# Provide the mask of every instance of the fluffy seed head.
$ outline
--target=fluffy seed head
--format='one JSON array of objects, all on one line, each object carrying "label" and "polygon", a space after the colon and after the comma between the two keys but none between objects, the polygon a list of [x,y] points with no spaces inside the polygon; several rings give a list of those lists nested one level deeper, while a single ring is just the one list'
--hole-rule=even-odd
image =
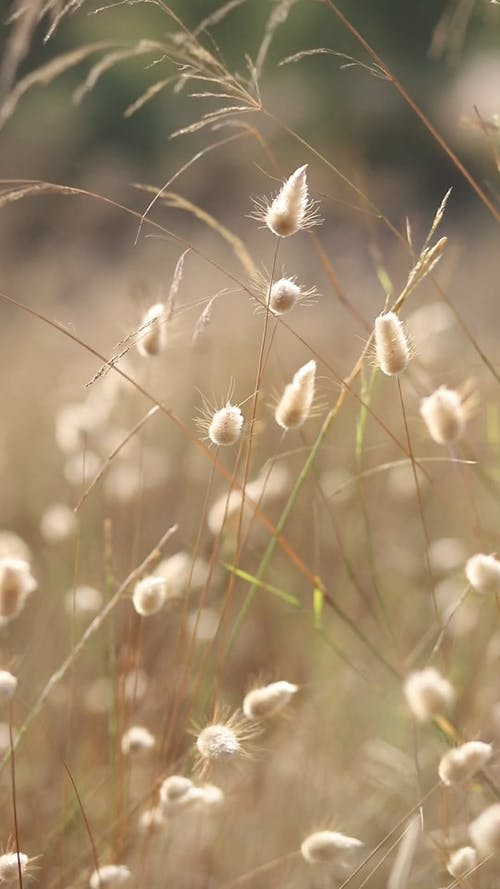
[{"label": "fluffy seed head", "polygon": [[[0,754],[4,754],[10,747],[10,731],[8,722],[0,722]],[[17,733],[14,731],[14,739]]]},{"label": "fluffy seed head", "polygon": [[18,682],[17,678],[7,671],[0,670],[0,704],[10,701],[14,695],[17,687]]},{"label": "fluffy seed head", "polygon": [[203,607],[201,608],[195,608],[186,615],[185,625],[188,637],[193,639],[196,644],[202,644],[213,640],[219,627],[220,617],[215,608],[209,607]]},{"label": "fluffy seed head", "polygon": [[211,420],[208,430],[208,435],[212,443],[218,446],[229,446],[235,444],[238,440],[240,436],[243,424],[243,416],[239,407],[229,404],[215,412]]},{"label": "fluffy seed head", "polygon": [[470,741],[457,748],[448,750],[441,759],[438,770],[441,781],[445,784],[449,785],[462,783],[467,781],[488,762],[493,752],[491,744],[479,741]]},{"label": "fluffy seed head", "polygon": [[292,235],[301,229],[309,227],[318,221],[314,205],[309,199],[306,173],[307,164],[296,169],[283,184],[278,194],[271,203],[264,211],[264,220],[269,229],[276,235],[280,237],[286,237]]},{"label": "fluffy seed head", "polygon": [[155,738],[147,729],[141,726],[131,726],[123,735],[121,739],[121,749],[123,754],[138,758],[145,756],[153,750],[155,746]]},{"label": "fluffy seed head", "polygon": [[83,616],[98,612],[102,605],[103,599],[100,591],[92,587],[85,585],[78,585],[74,590],[69,590],[65,597],[64,603],[66,611],[71,615]]},{"label": "fluffy seed head", "polygon": [[295,374],[292,383],[286,385],[283,395],[275,410],[275,419],[279,426],[286,430],[300,427],[308,417],[313,401],[315,389],[316,362],[312,360],[303,365]]},{"label": "fluffy seed head", "polygon": [[167,341],[166,328],[166,308],[162,303],[158,303],[151,306],[146,313],[141,324],[141,329],[137,343],[137,349],[140,355],[144,357],[156,356],[165,350]]},{"label": "fluffy seed head", "polygon": [[173,775],[164,780],[160,788],[160,809],[165,816],[172,816],[176,815],[190,807],[195,803],[199,802],[203,795],[200,788],[196,788],[191,780],[183,776],[177,775]]},{"label": "fluffy seed head", "polygon": [[456,850],[451,854],[446,866],[449,873],[456,879],[461,879],[469,871],[477,865],[477,854],[475,849],[470,846],[465,846]]},{"label": "fluffy seed head", "polygon": [[0,530],[0,561],[7,557],[23,560],[29,564],[32,557],[29,547],[25,541],[14,532],[7,530]]},{"label": "fluffy seed head", "polygon": [[126,701],[135,703],[145,697],[148,687],[149,679],[144,670],[138,668],[131,669],[124,673],[122,679],[122,686],[123,696]]},{"label": "fluffy seed head", "polygon": [[465,573],[468,581],[475,591],[482,594],[500,594],[500,560],[496,555],[478,554],[474,554],[467,562],[465,568]]},{"label": "fluffy seed head", "polygon": [[18,883],[19,873],[19,864],[20,866],[21,874],[24,875],[29,861],[28,856],[24,853],[20,852],[18,857],[17,852],[11,852],[0,855],[0,884],[9,884],[14,882]]},{"label": "fluffy seed head", "polygon": [[208,562],[201,556],[194,558],[188,551],[180,551],[159,562],[154,573],[156,577],[160,577],[165,581],[167,599],[181,599],[189,585],[192,590],[202,588],[206,582],[209,570]]},{"label": "fluffy seed head", "polygon": [[283,709],[298,690],[298,686],[283,680],[274,682],[266,686],[254,689],[247,693],[243,702],[243,710],[244,714],[248,719],[259,720],[268,718]]},{"label": "fluffy seed head", "polygon": [[117,889],[121,887],[129,885],[132,876],[128,867],[124,865],[110,865],[102,865],[99,869],[94,871],[91,876],[89,882],[90,889]]},{"label": "fluffy seed head", "polygon": [[344,835],[334,831],[325,830],[316,832],[308,836],[302,843],[301,848],[301,852],[305,860],[311,864],[344,862],[349,853],[363,846],[363,843],[358,839]]},{"label": "fluffy seed head", "polygon": [[167,590],[165,581],[162,577],[148,576],[141,579],[135,586],[133,596],[133,605],[138,614],[145,616],[149,616],[158,612],[163,606],[167,597]]},{"label": "fluffy seed head", "polygon": [[187,777],[179,775],[172,775],[165,779],[162,784],[160,790],[160,799],[165,801],[172,802],[183,798],[194,786],[192,781]]},{"label": "fluffy seed head", "polygon": [[301,304],[308,305],[313,303],[319,294],[314,285],[306,289],[297,283],[296,276],[288,276],[283,273],[282,277],[271,283],[268,274],[257,273],[253,277],[253,285],[259,293],[257,301],[256,312],[262,312],[267,304],[270,312],[276,316],[285,315]]},{"label": "fluffy seed head", "polygon": [[460,394],[455,390],[450,389],[445,386],[440,386],[436,391],[421,401],[420,411],[432,439],[438,444],[447,445],[453,444],[463,436],[466,426],[466,415]]},{"label": "fluffy seed head", "polygon": [[227,725],[221,724],[214,724],[206,727],[200,732],[196,741],[196,745],[200,754],[204,759],[218,761],[228,759],[241,752],[241,746],[235,731]]},{"label": "fluffy seed head", "polygon": [[500,851],[500,803],[496,803],[484,810],[469,826],[469,834],[474,846],[482,857],[486,857]]},{"label": "fluffy seed head", "polygon": [[139,829],[142,831],[147,833],[164,830],[166,823],[165,817],[160,807],[154,807],[143,812],[139,819]]},{"label": "fluffy seed head", "polygon": [[441,537],[434,540],[429,543],[428,552],[429,559],[432,570],[437,574],[441,574],[446,575],[458,567],[462,564],[466,553],[464,541],[459,538],[449,537]]},{"label": "fluffy seed head", "polygon": [[404,330],[403,325],[398,316],[393,312],[387,312],[379,315],[375,320],[374,337],[377,363],[384,374],[389,375],[398,375],[406,369],[410,358],[410,350],[407,337]]},{"label": "fluffy seed head", "polygon": [[29,563],[19,558],[5,557],[0,560],[0,627],[16,617],[24,607],[27,598],[36,588],[37,584],[31,573]]},{"label": "fluffy seed head", "polygon": [[285,314],[293,309],[301,297],[301,289],[293,279],[284,277],[278,280],[272,285],[270,293],[269,304],[271,311],[278,315]]},{"label": "fluffy seed head", "polygon": [[423,670],[410,673],[404,682],[404,693],[409,707],[416,718],[423,722],[427,721],[440,714],[453,703],[455,696],[454,690],[450,682],[446,679],[434,667],[428,667]]},{"label": "fluffy seed head", "polygon": [[212,784],[207,784],[198,789],[201,791],[200,803],[206,807],[215,809],[220,807],[224,802],[224,798],[225,798],[223,790],[217,786]]},{"label": "fluffy seed head", "polygon": [[46,543],[53,545],[61,543],[67,540],[76,532],[78,523],[74,511],[67,505],[60,503],[55,503],[47,508],[43,514],[40,523],[40,532]]}]

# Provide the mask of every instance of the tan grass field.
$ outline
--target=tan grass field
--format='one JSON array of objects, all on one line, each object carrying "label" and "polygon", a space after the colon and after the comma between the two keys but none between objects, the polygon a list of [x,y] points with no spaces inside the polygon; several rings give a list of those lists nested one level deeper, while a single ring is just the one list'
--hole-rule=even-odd
[{"label": "tan grass field", "polygon": [[[368,35],[331,1],[267,2],[259,40],[233,68],[227,26],[241,22],[247,3],[212,4],[197,28],[186,24],[188,13],[157,0],[87,15],[86,3],[12,4],[2,64],[0,223],[2,372],[0,578],[0,885],[68,889],[130,886],[139,889],[362,889],[492,889],[500,884],[500,565],[498,536],[500,435],[498,333],[499,109],[489,112],[488,80],[470,62],[466,43],[474,26],[500,33],[498,4],[452,3],[429,38],[428,77],[439,55],[454,50],[454,73],[424,110]],[[306,126],[309,101],[326,117],[306,72],[316,64],[325,74],[347,64],[341,80],[356,102],[398,104],[431,147],[439,173],[383,167],[350,148],[353,132],[330,139]],[[142,94],[132,89],[123,110],[131,128],[148,106],[162,108],[166,136],[180,130],[162,157],[141,163],[88,137],[92,112],[111,70],[134,63],[141,69]],[[325,46],[288,48],[299,6],[323,22]],[[140,23],[161,22],[154,33],[129,35],[139,5]],[[49,31],[45,56],[30,68],[39,35]],[[495,77],[494,57],[484,51],[485,70]]]}]

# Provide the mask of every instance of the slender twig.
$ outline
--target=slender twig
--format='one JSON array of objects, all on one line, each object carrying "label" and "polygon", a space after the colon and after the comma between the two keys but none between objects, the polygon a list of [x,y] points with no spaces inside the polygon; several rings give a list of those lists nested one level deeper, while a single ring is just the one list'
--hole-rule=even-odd
[{"label": "slender twig", "polygon": [[[86,830],[91,847],[95,870],[98,875],[99,873],[99,863],[96,845],[87,815],[79,792],[77,786],[67,762],[63,761],[63,765],[73,788]],[[99,885],[103,884],[99,876]]]},{"label": "slender twig", "polygon": [[14,827],[15,842],[16,848],[18,876],[20,889],[23,889],[22,868],[20,854],[20,845],[16,795],[15,759],[15,747],[13,735],[13,703],[11,699],[9,703],[9,736],[11,767],[11,778],[12,800]]},{"label": "slender twig", "polygon": [[394,87],[431,135],[469,184],[497,222],[500,222],[500,213],[478,184],[474,178],[450,147],[385,63],[368,42],[332,0],[322,0],[326,4],[380,68],[387,79]]}]

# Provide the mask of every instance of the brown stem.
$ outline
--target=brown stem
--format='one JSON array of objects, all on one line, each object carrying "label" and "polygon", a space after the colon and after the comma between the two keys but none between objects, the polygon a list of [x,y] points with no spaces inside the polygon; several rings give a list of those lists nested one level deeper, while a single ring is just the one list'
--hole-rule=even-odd
[{"label": "brown stem", "polygon": [[9,703],[9,736],[11,759],[11,774],[12,796],[13,815],[15,839],[17,858],[17,864],[20,889],[23,889],[22,869],[21,865],[20,852],[19,833],[17,812],[16,793],[15,766],[15,759],[14,748],[13,731],[12,727],[13,723],[13,705],[12,700]]},{"label": "brown stem", "polygon": [[500,214],[493,204],[464,165],[442,137],[417,104],[381,58],[362,35],[336,5],[332,0],[322,0],[326,4],[379,67],[407,104],[469,184],[497,222],[500,222]]}]

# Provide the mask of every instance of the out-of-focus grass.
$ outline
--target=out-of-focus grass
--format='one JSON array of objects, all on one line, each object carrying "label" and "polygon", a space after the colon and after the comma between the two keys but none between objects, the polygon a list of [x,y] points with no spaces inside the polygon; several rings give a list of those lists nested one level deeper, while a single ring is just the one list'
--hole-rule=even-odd
[{"label": "out-of-focus grass", "polygon": [[[85,885],[97,861],[127,864],[138,887],[320,886],[336,883],[386,885],[397,851],[392,845],[420,806],[421,832],[406,885],[452,884],[443,867],[451,850],[467,842],[467,821],[497,798],[500,780],[495,758],[472,782],[455,791],[438,785],[438,759],[457,738],[498,742],[498,597],[467,593],[464,566],[470,554],[498,550],[495,216],[476,196],[471,223],[452,194],[433,244],[445,232],[449,240],[439,265],[408,295],[405,286],[450,180],[444,176],[430,210],[425,200],[405,207],[411,226],[391,217],[391,182],[354,158],[342,164],[316,132],[306,132],[281,109],[280,121],[300,133],[301,141],[266,115],[267,67],[262,77],[263,111],[252,85],[227,73],[210,39],[185,36],[190,65],[200,60],[202,77],[219,64],[217,87],[255,105],[251,114],[227,114],[225,133],[251,120],[250,134],[194,161],[172,186],[193,212],[185,213],[158,199],[133,243],[149,194],[140,189],[123,196],[120,170],[96,164],[92,198],[59,192],[6,201],[1,211],[11,254],[5,257],[2,290],[38,316],[2,300],[2,366],[5,379],[1,447],[3,525],[27,541],[38,586],[20,616],[0,629],[1,665],[20,679],[11,713],[14,733],[26,723],[15,754],[17,838],[14,834],[7,710],[1,717],[3,845],[29,853],[43,886]],[[202,778],[220,786],[226,794],[221,808],[193,808],[169,819],[157,834],[139,829],[139,816],[158,803],[158,788],[167,774],[182,773],[199,784],[194,735],[207,724],[239,709],[249,686],[283,678],[301,687],[283,715],[263,725],[237,767],[214,764]],[[300,232],[279,243],[274,278],[288,273],[320,296],[280,319],[262,314],[268,292],[248,276],[251,262],[269,282],[276,248],[272,235],[249,219],[251,195],[275,193],[282,178],[304,162],[325,223],[313,233]],[[472,378],[480,397],[462,440],[449,450],[432,442],[419,412],[420,400],[442,384],[457,389]],[[365,348],[376,314],[395,302],[411,336],[413,356],[401,382],[402,413],[396,380],[373,370],[373,350]],[[401,689],[408,671],[431,664],[452,680],[458,696],[454,711],[434,723],[414,725]],[[205,397],[223,406],[229,390],[247,417],[240,450],[198,446],[195,420]],[[317,360],[317,405],[304,426],[283,436],[272,415],[277,400],[297,369],[313,357]],[[159,614],[141,619],[131,603],[134,572],[173,524],[179,527],[151,562],[167,573],[174,593]],[[325,826],[362,839],[366,849],[342,869],[311,869],[298,852],[304,836]],[[168,301],[175,264],[190,245],[168,326],[165,352],[148,360],[135,348],[145,311],[153,303]],[[151,756],[133,762],[120,749],[123,731],[139,723],[155,734],[156,748]],[[186,138],[179,167],[222,135],[208,130]],[[102,593],[96,612],[79,613],[76,587],[86,584]],[[50,520],[49,508],[80,503],[74,522]],[[473,887],[498,876],[494,859],[469,879]],[[477,183],[495,210],[494,166],[488,154],[490,181]],[[188,124],[195,112],[185,86],[176,97]],[[193,346],[193,332],[212,297],[211,316]],[[0,538],[1,555],[12,553],[13,541]],[[288,74],[291,92],[300,68]],[[276,51],[284,24],[273,36]]]}]

